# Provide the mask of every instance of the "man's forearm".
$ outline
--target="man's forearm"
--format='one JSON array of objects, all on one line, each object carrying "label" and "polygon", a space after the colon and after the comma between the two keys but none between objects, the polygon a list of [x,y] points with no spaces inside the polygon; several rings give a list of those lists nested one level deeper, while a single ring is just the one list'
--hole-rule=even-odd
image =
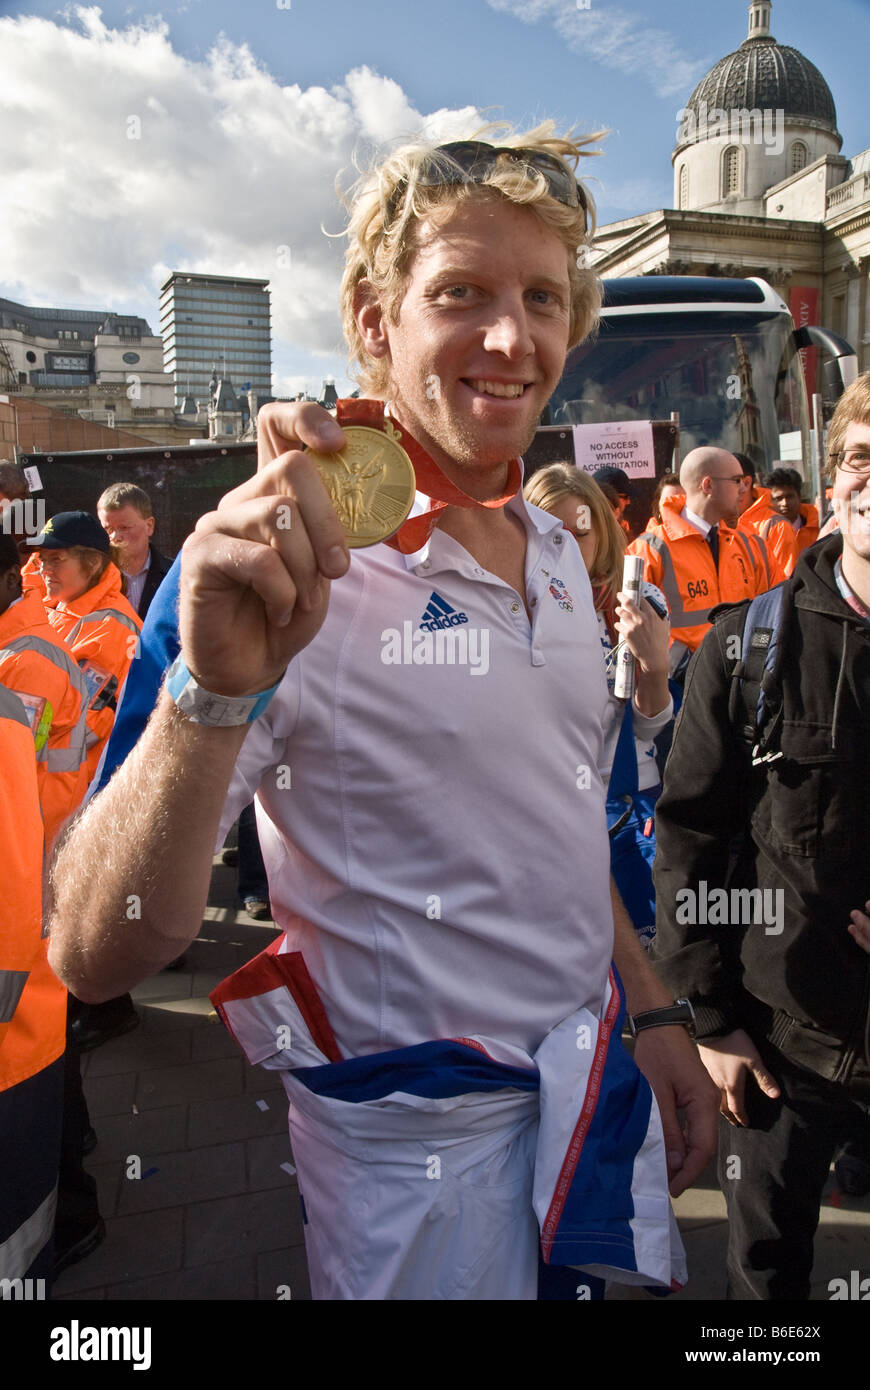
[{"label": "man's forearm", "polygon": [[187,721],[164,691],[140,740],[106,788],[93,798],[62,838],[52,866],[46,911],[51,937],[49,960],[55,972],[79,998],[92,1003],[119,995],[175,958],[197,934],[207,899],[215,840],[234,764],[249,727],[210,728]]},{"label": "man's forearm", "polygon": [[625,990],[627,1011],[632,1014],[655,1008],[670,1006],[673,1002],[673,996],[657,975],[639,942],[631,920],[622,902],[614,881],[611,876],[610,887],[614,921],[614,938],[613,959]]}]

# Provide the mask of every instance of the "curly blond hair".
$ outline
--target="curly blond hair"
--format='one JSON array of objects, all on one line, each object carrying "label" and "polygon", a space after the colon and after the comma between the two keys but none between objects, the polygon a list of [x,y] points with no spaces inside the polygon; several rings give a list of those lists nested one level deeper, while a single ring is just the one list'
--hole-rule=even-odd
[{"label": "curly blond hair", "polygon": [[[577,263],[583,248],[589,244],[595,225],[594,203],[588,189],[583,185],[589,215],[559,202],[550,194],[545,176],[533,167],[511,159],[499,160],[487,174],[484,183],[448,183],[438,186],[420,183],[421,172],[443,162],[446,178],[457,173],[453,161],[434,144],[422,142],[402,146],[364,174],[346,194],[339,193],[349,211],[348,240],[341,290],[342,323],[350,352],[350,375],[359,382],[365,394],[384,399],[389,395],[390,359],[374,359],[367,353],[355,319],[355,295],[361,280],[369,280],[393,324],[397,321],[417,246],[418,224],[441,207],[448,211],[462,202],[503,200],[529,208],[560,237],[567,250],[571,291],[570,348],[588,336],[597,324],[602,300],[601,282],[593,270]],[[472,137],[510,148],[525,147],[557,157],[574,176],[581,157],[603,153],[585,148],[604,137],[604,130],[587,136],[558,135],[552,120],[523,133],[504,123],[486,125]]]}]

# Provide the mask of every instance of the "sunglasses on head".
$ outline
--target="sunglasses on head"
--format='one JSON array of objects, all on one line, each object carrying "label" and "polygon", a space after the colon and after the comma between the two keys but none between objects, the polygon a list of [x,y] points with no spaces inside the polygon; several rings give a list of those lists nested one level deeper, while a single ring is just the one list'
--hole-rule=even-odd
[{"label": "sunglasses on head", "polygon": [[[500,147],[477,141],[455,141],[437,147],[418,172],[417,181],[423,187],[443,187],[470,183],[483,184],[503,156],[542,175],[550,195],[565,206],[583,209],[585,223],[588,228],[588,204],[584,190],[563,161],[545,151],[522,147]],[[406,180],[401,180],[390,201],[391,211],[407,186]],[[448,156],[449,164],[444,159],[437,156]]]}]

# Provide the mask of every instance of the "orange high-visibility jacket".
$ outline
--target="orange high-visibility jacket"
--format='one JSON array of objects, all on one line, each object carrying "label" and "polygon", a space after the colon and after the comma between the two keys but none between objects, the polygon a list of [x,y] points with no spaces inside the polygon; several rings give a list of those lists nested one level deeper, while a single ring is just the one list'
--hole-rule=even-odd
[{"label": "orange high-visibility jacket", "polygon": [[0,910],[0,1091],[7,1090],[51,1065],[65,1049],[66,991],[46,961],[48,941],[42,937],[41,891],[43,862],[43,828],[39,802],[33,735],[25,708],[18,697],[0,685],[0,842],[3,846],[3,901]]},{"label": "orange high-visibility jacket", "polygon": [[801,503],[800,512],[804,524],[794,534],[798,556],[819,538],[819,531],[820,527],[818,511],[815,505],[808,503]]},{"label": "orange high-visibility jacket", "polygon": [[66,643],[84,674],[90,695],[87,719],[89,728],[87,765],[89,779],[93,779],[105,743],[112,729],[119,694],[131,662],[137,650],[141,621],[121,592],[121,572],[111,561],[101,579],[82,595],[68,603],[61,599],[47,608],[49,621]]},{"label": "orange high-visibility jacket", "polygon": [[25,592],[32,589],[36,589],[44,600],[46,593],[46,585],[39,565],[40,552],[38,549],[31,551],[29,558],[22,568],[22,582]]},{"label": "orange high-visibility jacket", "polygon": [[[769,542],[758,532],[751,529],[747,531],[741,531],[760,556],[765,578],[764,588],[771,588],[783,581],[786,577],[782,562],[776,552],[770,549]],[[720,534],[727,526],[723,521],[720,525]]]},{"label": "orange high-visibility jacket", "polygon": [[680,515],[685,497],[664,498],[661,504],[662,524],[651,523],[650,529],[628,546],[628,552],[644,559],[644,578],[662,590],[670,606],[672,671],[677,664],[678,649],[696,650],[711,626],[708,616],[711,609],[721,602],[738,602],[764,591],[769,586],[760,551],[742,532],[719,526],[718,574],[709,544],[699,531]]},{"label": "orange high-visibility jacket", "polygon": [[754,487],[753,500],[737,521],[738,529],[746,533],[756,531],[766,542],[772,557],[778,561],[785,577],[789,577],[793,571],[798,555],[794,527],[772,506],[770,490],[762,487]]},{"label": "orange high-visibility jacket", "polygon": [[89,697],[86,681],[69,648],[50,625],[40,593],[32,589],[0,615],[0,682],[24,700],[36,739],[38,785],[44,822],[46,847],[50,847],[61,826],[80,804],[88,787],[87,748],[88,726],[86,716]]}]

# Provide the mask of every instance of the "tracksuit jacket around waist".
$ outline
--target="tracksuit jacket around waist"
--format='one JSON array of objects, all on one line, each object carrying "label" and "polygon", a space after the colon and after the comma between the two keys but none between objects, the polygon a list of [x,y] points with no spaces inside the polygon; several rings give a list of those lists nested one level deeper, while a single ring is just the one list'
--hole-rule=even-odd
[{"label": "tracksuit jacket around waist", "polygon": [[[866,1084],[870,959],[847,932],[851,912],[870,899],[870,627],[839,594],[833,568],[842,550],[842,537],[836,534],[805,553],[787,584],[780,635],[785,653],[771,699],[771,714],[781,701],[781,716],[769,724],[763,750],[771,758],[752,767],[750,746],[736,732],[746,721],[734,676],[734,637],[743,633],[747,604],[724,609],[691,665],[656,816],[657,969],[676,994],[689,996],[697,1008],[699,1037],[721,1036],[739,1027],[770,1041],[793,1060],[836,1082]],[[739,904],[731,889],[762,888],[768,913]],[[710,906],[710,892],[723,886],[730,894],[724,922]]]}]

